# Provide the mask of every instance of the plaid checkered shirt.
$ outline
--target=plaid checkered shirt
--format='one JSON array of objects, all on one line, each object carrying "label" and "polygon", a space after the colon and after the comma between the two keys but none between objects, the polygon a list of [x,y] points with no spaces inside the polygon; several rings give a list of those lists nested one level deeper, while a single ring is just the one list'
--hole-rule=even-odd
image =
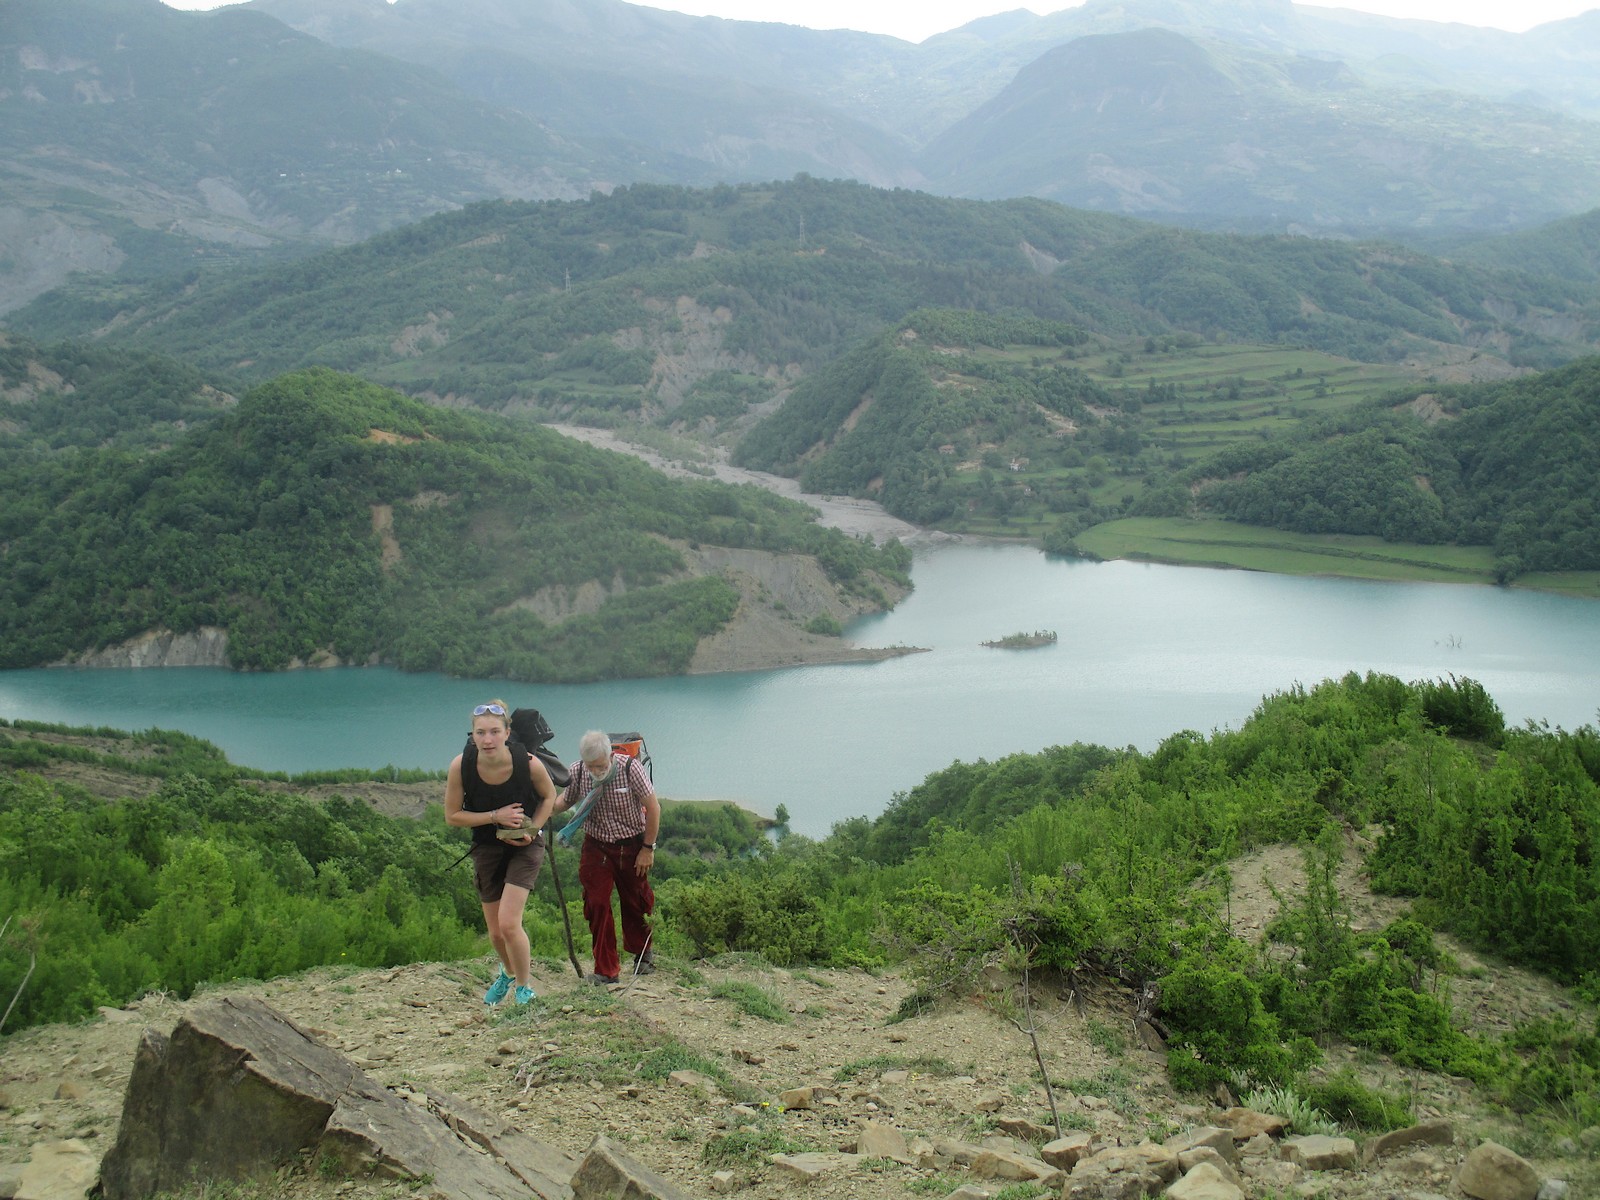
[{"label": "plaid checkered shirt", "polygon": [[[613,752],[613,768],[602,795],[598,797],[582,828],[585,835],[603,842],[616,842],[642,835],[645,829],[644,799],[654,794],[652,785],[638,759]],[[595,786],[594,776],[580,760],[569,768],[570,781],[563,795],[563,805],[569,809],[582,801]]]}]

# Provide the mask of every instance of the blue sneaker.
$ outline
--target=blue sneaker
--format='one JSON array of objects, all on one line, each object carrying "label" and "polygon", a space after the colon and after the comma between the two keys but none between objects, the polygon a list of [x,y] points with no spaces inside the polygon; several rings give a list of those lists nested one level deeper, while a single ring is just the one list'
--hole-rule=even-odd
[{"label": "blue sneaker", "polygon": [[497,1004],[505,998],[510,991],[515,980],[501,967],[497,976],[486,991],[484,998],[485,1004],[492,1006]]},{"label": "blue sneaker", "polygon": [[518,1006],[523,1006],[529,1004],[537,995],[536,991],[530,986],[518,986],[515,990],[514,1003]]}]

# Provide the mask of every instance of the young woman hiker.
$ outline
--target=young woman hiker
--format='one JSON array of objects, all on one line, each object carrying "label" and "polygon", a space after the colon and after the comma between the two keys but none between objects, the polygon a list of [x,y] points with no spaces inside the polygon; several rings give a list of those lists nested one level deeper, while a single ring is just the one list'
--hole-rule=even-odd
[{"label": "young woman hiker", "polygon": [[543,864],[545,848],[539,832],[551,814],[557,791],[542,763],[518,745],[514,752],[510,745],[509,709],[502,700],[491,700],[472,709],[471,745],[450,763],[445,796],[446,822],[453,826],[472,828],[474,876],[490,939],[501,966],[484,997],[486,1005],[498,1004],[515,987],[515,1004],[526,1004],[536,996],[531,979],[530,945],[523,922],[526,904]]}]

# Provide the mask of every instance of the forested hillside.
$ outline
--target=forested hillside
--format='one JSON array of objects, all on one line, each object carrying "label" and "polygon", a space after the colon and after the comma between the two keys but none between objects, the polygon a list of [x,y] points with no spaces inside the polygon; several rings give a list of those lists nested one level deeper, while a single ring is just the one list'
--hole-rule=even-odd
[{"label": "forested hillside", "polygon": [[[589,406],[637,413],[663,389],[662,407],[675,399],[661,375],[678,358],[691,379],[717,368],[755,375],[813,367],[930,299],[979,308],[1022,306],[1065,320],[1082,304],[1107,308],[1063,278],[1047,278],[1030,252],[1061,263],[1144,230],[1137,223],[1029,200],[987,204],[801,178],[781,185],[703,190],[638,185],[573,203],[479,205],[287,267],[202,275],[160,289],[127,291],[95,285],[63,290],[12,317],[12,327],[45,340],[95,333],[104,341],[157,348],[195,362],[260,377],[310,364],[352,370],[405,389],[453,395],[489,407],[513,401],[567,414]],[[1105,311],[1101,323],[1134,326],[1150,317],[1118,308]]]},{"label": "forested hillside", "polygon": [[[47,446],[47,429],[1,439],[0,490],[9,499],[0,515],[0,665],[37,666],[157,630],[226,629],[231,666],[273,669],[320,657],[491,677],[579,680],[683,672],[698,643],[732,617],[740,593],[720,577],[693,572],[677,547],[702,543],[814,556],[839,588],[869,605],[884,605],[883,571],[904,582],[905,558],[895,547],[882,551],[814,525],[811,511],[757,489],[669,480],[640,464],[534,427],[430,407],[345,375],[315,369],[261,384],[231,408],[155,450],[141,444]],[[586,611],[571,600],[587,584],[604,601]]]},{"label": "forested hillside", "polygon": [[[1530,442],[1530,493],[1513,503],[1493,487],[1447,511],[1455,477],[1419,459],[1411,485],[1394,450],[1363,459],[1357,445],[1323,448],[1316,487],[1346,491],[1348,504],[1275,489],[1260,519],[1249,481],[1212,489],[1209,479],[1272,467],[1298,450],[1288,440],[1303,423],[1338,417],[1342,433],[1386,441],[1385,429],[1424,428],[1388,410],[1445,391],[1445,382],[1558,366],[1600,347],[1600,293],[1595,278],[1456,264],[1389,245],[1170,230],[1035,200],[973,202],[800,178],[787,183],[702,190],[639,185],[583,201],[478,205],[294,264],[191,276],[160,287],[130,289],[86,280],[16,313],[12,323],[45,338],[93,332],[98,353],[165,354],[240,388],[306,366],[334,366],[423,399],[734,448],[741,464],[795,476],[812,491],[870,496],[909,521],[1034,539],[1069,552],[1079,532],[1122,516],[1170,518],[1208,512],[1299,531],[1379,534],[1392,540],[1496,545],[1503,579],[1531,569],[1570,570],[1590,558],[1566,532],[1585,521],[1582,506],[1551,505],[1545,473]],[[1451,425],[1457,455],[1498,455],[1512,425],[1475,420]],[[1591,223],[1571,222],[1548,236],[1546,256],[1592,254]],[[1533,513],[1558,521],[1549,535],[1515,533]]]},{"label": "forested hillside", "polygon": [[1314,533],[1377,534],[1391,541],[1492,545],[1497,577],[1506,582],[1527,571],[1600,570],[1600,479],[1593,467],[1600,459],[1600,359],[1588,359],[1561,369],[1501,384],[1438,389],[1407,400],[1401,406],[1375,405],[1312,424],[1275,444],[1229,452],[1191,470],[1185,478],[1201,507],[1244,523]]},{"label": "forested hillside", "polygon": [[141,0],[9,0],[0,34],[0,233],[0,313],[83,274],[120,284],[304,253],[476,201],[578,196],[643,182],[714,186],[805,174],[969,196],[1035,195],[1212,228],[1426,239],[1461,229],[1520,230],[1592,207],[1600,46],[1588,22],[1555,23],[1523,34],[1429,22],[1403,22],[1288,3],[1094,0],[1041,17],[1022,9],[914,44],[877,34],[695,17],[615,0],[549,6],[484,0],[348,5],[266,0],[186,13]]},{"label": "forested hillside", "polygon": [[352,371],[403,390],[598,422],[667,417],[693,385],[721,372],[781,383],[825,363],[925,306],[1024,313],[1110,336],[1193,332],[1210,339],[1278,342],[1369,361],[1437,362],[1459,347],[1519,365],[1548,366],[1600,345],[1595,284],[1452,264],[1390,245],[1186,233],[1028,199],[982,203],[800,178],[787,183],[702,190],[639,185],[579,202],[479,205],[289,266],[189,277],[161,288],[129,290],[93,283],[61,290],[12,316],[12,327],[43,340],[93,335],[109,343],[151,349],[255,379],[312,364]]},{"label": "forested hillside", "polygon": [[75,449],[116,446],[126,449],[156,449],[233,405],[236,386],[223,377],[166,356],[99,347],[79,342],[42,346],[22,337],[0,335],[0,462],[10,464]]},{"label": "forested hillside", "polygon": [[[1110,392],[1070,364],[1070,354],[1090,339],[1080,328],[1026,317],[993,317],[949,310],[918,310],[897,329],[802,380],[784,406],[757,426],[736,448],[736,463],[798,477],[804,491],[874,496],[893,514],[924,524],[949,523],[970,506],[1001,504],[1009,516],[1012,501],[998,498],[992,471],[1054,445],[1071,451],[1078,465],[1103,442],[1114,442],[1122,435],[1111,422],[1100,422],[1089,409],[1115,405]],[[982,360],[970,351],[982,346],[998,351],[1017,347],[1055,360],[1049,368]],[[984,458],[985,477],[962,481],[963,462],[977,455]]]},{"label": "forested hillside", "polygon": [[1469,241],[1450,251],[1451,257],[1461,261],[1525,271],[1538,275],[1589,283],[1600,278],[1600,208],[1576,216],[1552,222],[1537,229],[1502,237]]},{"label": "forested hillside", "polygon": [[1029,534],[1069,554],[1083,529],[1123,516],[1183,517],[1210,514],[1246,524],[1314,534],[1374,535],[1394,543],[1493,546],[1495,576],[1505,583],[1529,571],[1585,571],[1600,568],[1595,532],[1600,486],[1589,467],[1600,455],[1591,430],[1600,422],[1600,358],[1500,384],[1442,386],[1408,381],[1402,375],[1334,376],[1330,363],[1300,351],[1226,350],[1189,338],[1154,339],[1110,354],[1077,326],[923,309],[877,340],[801,381],[785,404],[740,440],[736,462],[797,477],[807,491],[873,496],[903,518],[952,528]]}]

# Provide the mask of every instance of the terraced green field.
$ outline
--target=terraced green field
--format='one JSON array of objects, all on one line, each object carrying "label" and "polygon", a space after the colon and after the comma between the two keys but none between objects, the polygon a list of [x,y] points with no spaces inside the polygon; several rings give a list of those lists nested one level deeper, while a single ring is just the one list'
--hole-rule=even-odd
[{"label": "terraced green field", "polygon": [[[1438,546],[1386,542],[1378,538],[1343,535],[1307,535],[1243,525],[1218,519],[1128,518],[1101,524],[1081,533],[1076,540],[1085,553],[1104,559],[1127,559],[1243,569],[1295,575],[1321,575],[1363,579],[1494,584],[1492,551],[1487,547]],[[1519,578],[1515,586],[1600,600],[1600,572],[1534,573]]]}]

